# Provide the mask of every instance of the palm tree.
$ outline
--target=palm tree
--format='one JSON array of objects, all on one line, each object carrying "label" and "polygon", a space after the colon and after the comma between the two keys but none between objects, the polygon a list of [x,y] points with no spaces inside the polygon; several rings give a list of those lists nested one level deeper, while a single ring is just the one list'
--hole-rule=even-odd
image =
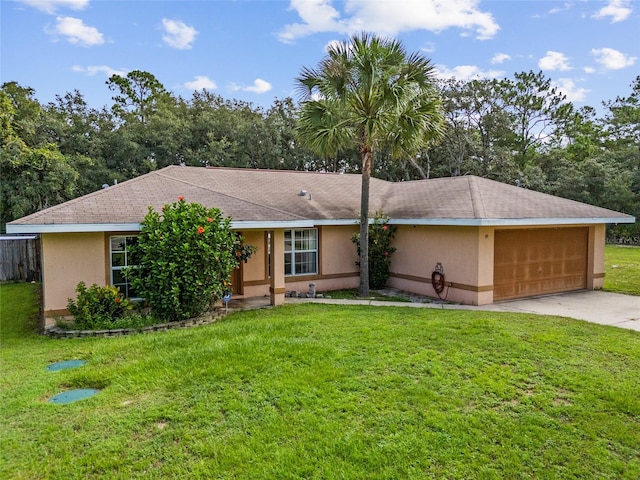
[{"label": "palm tree", "polygon": [[434,69],[429,59],[417,53],[408,55],[400,41],[382,38],[366,33],[353,35],[349,41],[333,43],[327,48],[327,54],[315,69],[304,68],[296,80],[303,102],[297,129],[298,138],[303,145],[321,156],[330,157],[348,147],[356,146],[360,152],[362,164],[361,214],[360,219],[360,276],[359,297],[369,296],[368,241],[369,203],[369,189],[374,151],[387,147],[395,158],[415,155],[443,135],[444,123],[440,100],[435,86]]}]

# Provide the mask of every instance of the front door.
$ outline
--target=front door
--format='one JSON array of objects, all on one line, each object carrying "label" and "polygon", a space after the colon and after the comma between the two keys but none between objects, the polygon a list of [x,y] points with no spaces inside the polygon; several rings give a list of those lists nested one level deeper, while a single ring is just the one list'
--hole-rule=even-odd
[{"label": "front door", "polygon": [[243,293],[242,271],[242,267],[243,263],[241,261],[240,264],[236,269],[234,269],[231,275],[232,289],[232,293],[238,295],[242,295]]}]

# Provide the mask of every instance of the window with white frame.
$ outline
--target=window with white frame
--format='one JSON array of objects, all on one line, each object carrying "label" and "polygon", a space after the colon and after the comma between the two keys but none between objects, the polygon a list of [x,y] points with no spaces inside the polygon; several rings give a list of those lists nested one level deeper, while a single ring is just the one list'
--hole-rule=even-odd
[{"label": "window with white frame", "polygon": [[286,276],[318,274],[318,233],[317,229],[301,229],[299,230],[288,230],[284,232],[284,239],[285,243],[284,248],[285,256],[284,267]]},{"label": "window with white frame", "polygon": [[138,240],[136,236],[112,236],[110,239],[110,257],[111,285],[119,288],[121,293],[128,298],[138,298],[138,296],[131,286],[128,280],[123,273],[123,269],[127,267],[132,267],[136,266],[131,257],[130,246],[137,244]]}]

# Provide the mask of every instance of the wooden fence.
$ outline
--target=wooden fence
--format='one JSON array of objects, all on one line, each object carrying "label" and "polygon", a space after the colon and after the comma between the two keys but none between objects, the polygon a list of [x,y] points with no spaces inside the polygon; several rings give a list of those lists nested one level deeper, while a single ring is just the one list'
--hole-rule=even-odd
[{"label": "wooden fence", "polygon": [[39,237],[33,236],[8,236],[0,236],[0,281],[41,281],[40,242]]}]

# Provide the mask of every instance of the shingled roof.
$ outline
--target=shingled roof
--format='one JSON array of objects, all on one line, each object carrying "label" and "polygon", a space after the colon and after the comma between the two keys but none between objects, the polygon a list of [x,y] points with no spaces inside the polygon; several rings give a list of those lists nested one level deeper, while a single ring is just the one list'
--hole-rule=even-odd
[{"label": "shingled roof", "polygon": [[[269,170],[170,166],[41,211],[7,224],[8,233],[72,232],[91,231],[137,231],[150,206],[159,211],[164,204],[172,203],[181,195],[188,201],[219,208],[225,216],[231,216],[236,228],[257,228],[298,227],[333,224],[353,224],[359,218],[361,182],[361,175]],[[613,211],[473,176],[403,182],[388,182],[372,177],[370,192],[370,212],[381,210],[398,224],[465,225],[511,225],[633,223],[634,217]]]}]

